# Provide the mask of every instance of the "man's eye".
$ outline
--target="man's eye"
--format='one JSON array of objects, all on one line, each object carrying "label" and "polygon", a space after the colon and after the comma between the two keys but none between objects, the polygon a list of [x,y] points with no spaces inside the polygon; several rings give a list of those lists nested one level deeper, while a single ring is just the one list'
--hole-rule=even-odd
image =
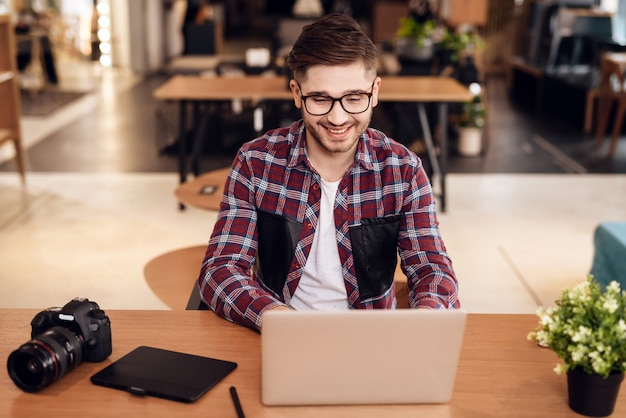
[{"label": "man's eye", "polygon": [[326,97],[322,96],[312,96],[311,99],[317,104],[324,104],[330,102],[330,99]]},{"label": "man's eye", "polygon": [[364,99],[363,95],[349,95],[351,96],[346,96],[344,100],[350,103],[358,103]]}]

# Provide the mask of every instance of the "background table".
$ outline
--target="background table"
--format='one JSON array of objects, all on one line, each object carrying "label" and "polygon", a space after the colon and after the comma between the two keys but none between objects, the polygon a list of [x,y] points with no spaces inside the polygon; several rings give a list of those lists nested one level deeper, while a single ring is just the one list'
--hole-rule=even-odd
[{"label": "background table", "polygon": [[[446,191],[445,180],[448,149],[447,133],[448,103],[471,101],[472,97],[468,89],[455,79],[444,77],[383,76],[379,96],[379,101],[398,102],[415,102],[418,108],[419,122],[422,127],[428,152],[433,168],[434,175],[438,178],[440,203],[442,212],[446,210]],[[171,78],[155,90],[153,95],[157,100],[178,101],[180,105],[179,150],[179,164],[180,182],[184,183],[187,177],[186,142],[187,124],[186,108],[188,103],[211,102],[237,99],[242,100],[249,100],[257,104],[265,100],[293,100],[292,92],[287,88],[287,79],[283,76],[278,76],[208,77],[178,75]],[[434,103],[438,104],[439,136],[439,153],[435,150],[434,143],[423,103]],[[196,122],[192,121],[193,127]]]},{"label": "background table", "polygon": [[[224,190],[224,186],[231,167],[227,167],[205,173],[193,179],[180,184],[173,192],[180,202],[198,208],[215,211],[219,211],[220,205]],[[211,193],[202,192],[207,187],[211,189]]]},{"label": "background table", "polygon": [[[74,417],[97,416],[136,417],[142,416],[161,417],[236,416],[228,389],[236,385],[247,417],[358,417],[373,416],[396,417],[579,417],[567,407],[566,378],[552,372],[557,359],[553,352],[527,340],[525,335],[537,325],[537,317],[533,315],[469,315],[452,401],[443,405],[394,405],[303,407],[265,407],[260,401],[260,335],[252,330],[225,321],[209,311],[108,311],[103,307],[111,319],[113,340],[113,354],[103,363],[84,363],[41,392],[34,394],[24,393],[14,385],[5,371],[0,378],[0,415],[16,417]],[[186,404],[150,397],[138,397],[122,391],[91,385],[89,377],[140,344],[238,362],[238,368],[194,404]],[[6,359],[11,351],[28,340],[31,320],[37,310],[0,309],[0,357]],[[614,417],[626,415],[626,393],[622,387]],[[410,347],[390,347],[390,352],[406,355],[407,361],[420,361],[411,357]]]}]

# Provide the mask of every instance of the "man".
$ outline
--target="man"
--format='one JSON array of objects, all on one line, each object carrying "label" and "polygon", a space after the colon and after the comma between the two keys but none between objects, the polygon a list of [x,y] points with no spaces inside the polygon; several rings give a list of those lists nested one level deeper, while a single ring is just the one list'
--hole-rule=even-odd
[{"label": "man", "polygon": [[263,312],[272,309],[366,309],[395,307],[393,278],[398,255],[409,286],[409,303],[412,308],[458,308],[457,283],[451,263],[439,233],[432,190],[419,159],[404,147],[369,126],[373,109],[377,105],[381,79],[376,73],[376,47],[353,19],[345,15],[331,14],[304,28],[288,57],[288,64],[294,76],[289,85],[297,108],[302,111],[302,119],[287,127],[271,131],[241,147],[234,161],[227,181],[219,215],[201,269],[199,283],[202,299],[221,317],[260,330]]}]

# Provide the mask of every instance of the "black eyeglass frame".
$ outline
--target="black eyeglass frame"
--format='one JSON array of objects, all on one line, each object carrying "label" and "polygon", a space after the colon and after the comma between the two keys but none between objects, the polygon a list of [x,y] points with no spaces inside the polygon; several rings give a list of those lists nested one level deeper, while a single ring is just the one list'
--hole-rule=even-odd
[{"label": "black eyeglass frame", "polygon": [[[325,95],[318,94],[310,95],[303,95],[301,87],[298,81],[296,80],[297,85],[300,92],[300,97],[303,103],[304,108],[310,115],[315,116],[323,116],[331,112],[334,107],[335,103],[338,102],[344,111],[350,114],[360,114],[366,112],[370,108],[371,104],[371,99],[373,94],[373,87],[376,80],[373,81],[370,87],[372,91],[368,92],[348,93],[338,98],[333,97]],[[367,106],[364,110],[357,112],[353,112],[346,109],[342,101],[344,98],[356,94],[362,94],[366,95],[368,99]],[[332,103],[328,111],[320,114],[312,113],[309,111],[306,105],[306,100],[311,97],[321,97],[326,98],[332,100]]]}]

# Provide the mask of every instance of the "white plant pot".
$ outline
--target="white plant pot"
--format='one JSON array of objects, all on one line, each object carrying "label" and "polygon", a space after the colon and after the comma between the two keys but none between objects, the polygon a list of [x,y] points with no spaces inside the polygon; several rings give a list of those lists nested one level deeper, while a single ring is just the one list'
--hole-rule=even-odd
[{"label": "white plant pot", "polygon": [[482,150],[482,129],[473,127],[463,127],[459,129],[459,134],[458,151],[461,155],[466,156],[476,156],[480,154]]},{"label": "white plant pot", "polygon": [[421,46],[417,47],[415,39],[411,38],[398,38],[395,44],[396,54],[400,57],[420,61],[430,60],[434,54],[434,41],[430,38],[423,39]]}]

